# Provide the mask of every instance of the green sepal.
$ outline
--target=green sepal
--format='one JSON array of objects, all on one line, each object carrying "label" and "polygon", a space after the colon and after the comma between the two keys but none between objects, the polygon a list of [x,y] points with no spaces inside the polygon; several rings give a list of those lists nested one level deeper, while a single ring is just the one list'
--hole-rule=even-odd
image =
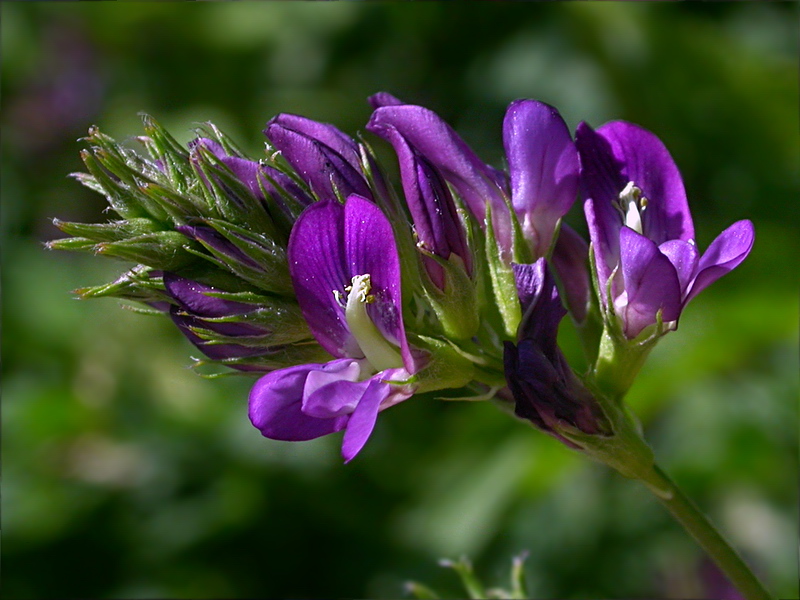
[{"label": "green sepal", "polygon": [[149,114],[140,114],[147,138],[140,138],[154,159],[160,160],[168,180],[178,193],[184,194],[188,192],[195,178],[193,171],[189,163],[189,155],[186,149]]},{"label": "green sepal", "polygon": [[445,337],[455,340],[467,340],[473,337],[480,327],[480,316],[478,308],[475,284],[466,271],[462,259],[455,254],[451,254],[450,258],[446,260],[436,255],[418,247],[420,252],[434,261],[443,268],[445,285],[444,290],[440,290],[426,275],[425,280],[424,293],[435,313],[442,327]]},{"label": "green sepal", "polygon": [[494,302],[498,308],[503,321],[503,331],[511,339],[516,339],[516,332],[522,316],[515,279],[511,266],[502,259],[500,250],[494,232],[491,215],[491,208],[487,202],[486,211],[486,257],[491,279]]},{"label": "green sepal", "polygon": [[229,270],[260,289],[282,295],[293,296],[294,292],[288,268],[285,250],[268,237],[221,220],[209,219],[204,221],[246,256],[252,262],[237,260],[217,249],[211,244],[198,240],[212,256],[200,254],[205,258]]},{"label": "green sepal", "polygon": [[460,388],[468,384],[473,378],[474,369],[473,364],[453,347],[449,342],[426,336],[410,334],[409,338],[413,345],[429,352],[428,362],[414,376],[417,393],[453,388]]},{"label": "green sepal", "polygon": [[654,455],[652,450],[643,438],[640,426],[635,416],[625,404],[618,402],[616,398],[606,396],[603,391],[597,388],[592,389],[592,385],[587,382],[587,386],[602,409],[613,433],[609,435],[591,435],[562,424],[557,428],[557,432],[578,446],[581,451],[597,461],[612,467],[626,477],[634,479],[643,479],[651,473],[654,463]]},{"label": "green sepal", "polygon": [[62,221],[58,219],[53,219],[54,226],[71,236],[80,237],[97,242],[105,242],[118,241],[161,230],[161,226],[153,220],[145,218],[136,218],[124,220],[93,224]]},{"label": "green sepal", "polygon": [[128,261],[144,264],[153,268],[162,270],[173,271],[180,269],[196,261],[195,256],[189,251],[195,244],[183,235],[174,231],[160,231],[160,232],[145,234],[117,242],[101,242],[94,246],[94,253],[113,257]]},{"label": "green sepal", "polygon": [[259,199],[254,196],[246,185],[238,179],[228,167],[212,152],[201,144],[193,147],[191,164],[196,174],[205,184],[200,186],[209,202],[214,208],[217,217],[228,222],[259,232],[270,238],[275,238],[278,233],[275,225]]},{"label": "green sepal", "polygon": [[299,364],[318,364],[330,362],[334,358],[315,342],[309,342],[301,344],[295,344],[265,348],[265,354],[248,357],[239,357],[216,360],[205,357],[196,359],[192,368],[196,369],[208,365],[217,365],[229,367],[249,367],[258,371],[257,375],[262,375],[266,372],[298,365]]},{"label": "green sepal", "polygon": [[114,281],[106,284],[76,289],[74,292],[79,298],[84,299],[102,297],[112,297],[144,303],[161,302],[172,302],[171,298],[165,293],[162,278],[152,276],[152,269],[143,265],[139,265],[124,273]]}]

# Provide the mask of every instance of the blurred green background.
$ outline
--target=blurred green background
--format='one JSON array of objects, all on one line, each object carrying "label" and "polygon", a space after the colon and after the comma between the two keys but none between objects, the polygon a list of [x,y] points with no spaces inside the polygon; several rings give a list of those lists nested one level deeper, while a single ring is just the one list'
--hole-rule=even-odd
[{"label": "blurred green background", "polygon": [[[108,281],[126,265],[91,257],[45,252],[41,242],[60,236],[48,219],[102,221],[105,201],[66,177],[81,168],[78,140],[92,123],[121,139],[141,133],[138,111],[150,113],[186,142],[196,122],[212,120],[257,157],[263,148],[262,127],[277,112],[298,112],[357,134],[371,113],[364,98],[381,89],[436,110],[489,162],[502,167],[501,119],[506,105],[517,97],[534,97],[558,106],[570,126],[624,118],[650,128],[666,142],[684,175],[701,248],[734,220],[750,217],[757,227],[756,247],[744,265],[693,301],[675,332],[657,347],[629,396],[663,465],[744,553],[779,598],[797,597],[798,368],[797,229],[800,153],[798,114],[798,11],[796,3],[413,3],[3,3],[2,14],[3,567],[5,598],[398,598],[410,578],[459,595],[455,576],[435,561],[467,553],[489,584],[505,585],[511,556],[528,549],[527,574],[532,596],[565,598],[680,597],[714,595],[697,580],[700,552],[645,490],[484,404],[409,401],[383,414],[370,443],[354,463],[342,466],[336,436],[298,445],[265,440],[246,420],[247,377],[202,380],[188,368],[197,352],[166,320],[121,310],[113,299],[78,302],[69,290]],[[583,231],[579,205],[568,220]],[[566,352],[578,350],[565,332]]]}]

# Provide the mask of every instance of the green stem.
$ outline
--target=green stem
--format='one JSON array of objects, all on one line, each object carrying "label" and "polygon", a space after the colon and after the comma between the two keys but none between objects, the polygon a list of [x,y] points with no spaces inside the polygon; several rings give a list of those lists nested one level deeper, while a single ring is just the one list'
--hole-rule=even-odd
[{"label": "green stem", "polygon": [[771,600],[771,596],[734,549],[729,544],[689,498],[685,495],[658,466],[654,465],[651,474],[641,479],[673,516],[700,545],[747,600]]}]

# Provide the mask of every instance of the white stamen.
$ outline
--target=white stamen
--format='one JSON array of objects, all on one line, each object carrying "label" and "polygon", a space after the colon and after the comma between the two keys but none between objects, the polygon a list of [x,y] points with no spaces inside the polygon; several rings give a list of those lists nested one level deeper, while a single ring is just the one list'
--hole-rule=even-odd
[{"label": "white stamen", "polygon": [[642,190],[635,185],[633,181],[629,181],[619,195],[619,207],[624,217],[625,225],[637,232],[643,234],[642,214],[647,207],[648,203],[648,199],[642,195]]},{"label": "white stamen", "polygon": [[367,305],[375,302],[375,296],[370,294],[371,288],[371,277],[368,273],[352,277],[351,286],[345,288],[348,294],[345,310],[346,320],[351,332],[368,361],[376,370],[380,371],[392,368],[399,368],[403,366],[403,361],[395,346],[391,345],[376,327],[366,310]]}]

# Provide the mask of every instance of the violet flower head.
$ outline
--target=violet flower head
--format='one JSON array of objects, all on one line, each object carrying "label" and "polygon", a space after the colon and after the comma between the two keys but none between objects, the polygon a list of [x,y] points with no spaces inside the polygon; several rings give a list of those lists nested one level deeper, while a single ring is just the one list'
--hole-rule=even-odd
[{"label": "violet flower head", "polygon": [[753,224],[747,220],[738,221],[722,232],[701,256],[696,246],[693,225],[681,176],[671,156],[661,141],[649,131],[628,122],[615,121],[594,130],[583,122],[577,127],[576,142],[581,160],[580,182],[595,260],[600,299],[607,313],[619,317],[625,337],[632,339],[657,322],[677,324],[681,311],[692,298],[720,277],[738,266],[750,252],[754,241]]},{"label": "violet flower head", "polygon": [[362,171],[358,144],[354,140],[332,125],[315,121],[301,116],[290,114],[280,114],[269,121],[264,132],[269,141],[281,154],[320,200],[334,200],[356,194],[372,200],[372,193]]},{"label": "violet flower head", "polygon": [[543,257],[533,264],[513,265],[523,316],[516,345],[510,342],[504,342],[504,359],[506,380],[514,398],[516,415],[531,422],[543,431],[552,435],[570,447],[576,446],[562,434],[570,429],[591,435],[604,435],[610,433],[610,428],[600,406],[590,393],[575,376],[557,344],[557,333],[560,322],[567,312],[563,306],[553,277]]},{"label": "violet flower head", "polygon": [[303,364],[270,373],[257,382],[250,394],[250,419],[265,437],[284,440],[305,440],[345,429],[342,452],[348,462],[362,449],[372,431],[379,411],[410,397],[414,390],[408,382],[417,368],[406,338],[402,315],[400,275],[400,263],[390,222],[376,205],[357,195],[351,195],[343,206],[335,201],[318,202],[307,209],[297,221],[291,235],[288,252],[291,276],[302,312],[315,338],[336,359],[324,364]]}]

